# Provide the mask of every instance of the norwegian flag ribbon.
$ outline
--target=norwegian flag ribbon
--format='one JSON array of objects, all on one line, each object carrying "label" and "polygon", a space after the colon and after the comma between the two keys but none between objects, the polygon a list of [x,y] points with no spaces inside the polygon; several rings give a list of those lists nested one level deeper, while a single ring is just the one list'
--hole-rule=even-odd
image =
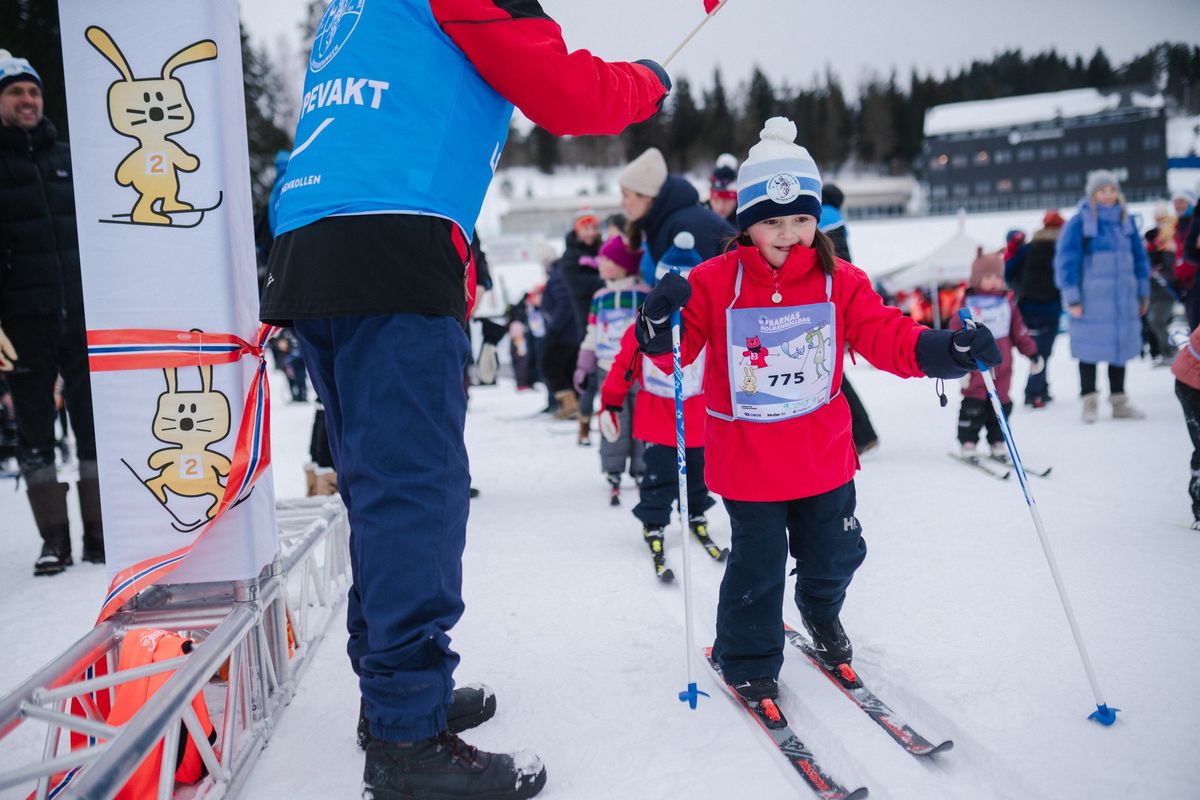
[{"label": "norwegian flag ribbon", "polygon": [[248,496],[252,486],[270,463],[270,395],[264,351],[266,344],[280,331],[278,327],[262,324],[252,344],[231,334],[140,329],[88,331],[89,368],[94,371],[153,369],[233,363],[245,356],[258,358],[258,366],[246,400],[224,491],[214,515],[190,543],[169,553],[147,559],[124,569],[114,577],[101,608],[97,624],[109,618],[130,598],[176,569],[188,556],[196,544],[226,511]]}]

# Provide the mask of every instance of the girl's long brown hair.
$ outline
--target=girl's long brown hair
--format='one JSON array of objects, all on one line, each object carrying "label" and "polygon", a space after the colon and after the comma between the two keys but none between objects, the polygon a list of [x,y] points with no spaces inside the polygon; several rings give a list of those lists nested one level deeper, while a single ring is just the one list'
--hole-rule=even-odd
[{"label": "girl's long brown hair", "polygon": [[[833,242],[828,236],[818,229],[815,233],[812,247],[817,251],[818,261],[823,272],[828,275],[832,275],[836,269],[836,252]],[[737,246],[754,246],[747,232],[743,231],[734,237],[728,239],[725,244],[724,252],[728,253]]]}]

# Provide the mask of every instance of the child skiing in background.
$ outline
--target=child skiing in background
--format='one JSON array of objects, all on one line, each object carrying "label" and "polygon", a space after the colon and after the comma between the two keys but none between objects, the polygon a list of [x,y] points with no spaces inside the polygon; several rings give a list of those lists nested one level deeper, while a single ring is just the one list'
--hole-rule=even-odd
[{"label": "child skiing in background", "polygon": [[[596,258],[599,274],[606,284],[594,294],[589,312],[586,333],[581,344],[573,377],[576,390],[582,395],[588,387],[602,384],[620,347],[621,338],[630,327],[649,290],[639,277],[640,250],[632,251],[621,236],[615,236],[604,244]],[[618,505],[621,480],[626,468],[635,480],[640,480],[643,470],[643,445],[631,438],[633,398],[622,411],[625,433],[616,441],[600,440],[601,467],[609,483],[611,504]],[[586,435],[581,428],[580,437]]]},{"label": "child skiing in background", "polygon": [[1175,392],[1184,412],[1185,420],[1194,449],[1191,458],[1191,476],[1189,482],[1189,493],[1191,498],[1193,518],[1192,529],[1200,532],[1200,326],[1192,331],[1189,341],[1181,348],[1172,365],[1172,372],[1176,379]]},{"label": "child skiing in background", "polygon": [[[640,484],[640,500],[631,513],[643,523],[643,537],[651,552],[657,577],[669,581],[674,575],[665,565],[663,530],[670,523],[672,508],[678,501],[676,418],[674,378],[657,367],[639,351],[633,329],[622,338],[621,346],[601,390],[600,430],[607,441],[628,433],[621,420],[630,390],[635,390],[632,436],[644,444],[645,471]],[[716,546],[709,537],[705,512],[715,504],[704,481],[704,439],[703,360],[698,358],[683,371],[683,385],[689,524],[692,533],[714,559],[723,561],[728,552]],[[663,263],[678,262],[683,276],[700,260],[692,247],[691,235],[685,232],[677,235],[673,248],[664,255]]]},{"label": "child skiing in background", "polygon": [[[695,268],[687,280],[668,274],[650,294],[634,326],[639,343],[661,369],[671,369],[671,313],[683,309],[681,359],[688,365],[705,349],[705,476],[708,487],[724,498],[732,529],[731,552],[720,590],[713,657],[729,684],[753,707],[773,707],[784,644],[782,608],[789,550],[797,562],[796,603],[820,657],[829,665],[849,663],[853,650],[838,618],[848,586],[867,551],[855,512],[854,473],[857,466],[847,402],[839,393],[845,344],[879,368],[903,377],[957,378],[976,368],[976,358],[995,366],[1002,358],[988,329],[928,330],[881,302],[864,271],[836,258],[830,240],[816,229],[821,210],[821,176],[807,151],[794,143],[797,128],[789,119],[769,119],[738,173],[738,245]],[[767,353],[755,366],[753,393],[745,386],[739,361],[749,339]],[[824,363],[813,363],[819,336]]]},{"label": "child skiing in background", "polygon": [[[1031,374],[1038,374],[1045,366],[1037,351],[1037,345],[1030,334],[1012,297],[1005,288],[1003,256],[999,253],[985,254],[980,247],[971,268],[965,303],[977,324],[987,327],[996,339],[1002,360],[994,371],[994,382],[1006,417],[1010,417],[1013,407],[1009,394],[1012,378],[1013,346],[1031,360]],[[960,444],[960,456],[965,459],[975,459],[980,429],[985,428],[991,458],[1007,462],[1007,451],[1000,425],[990,404],[982,376],[977,372],[971,374],[963,391],[958,421],[958,440]],[[954,314],[950,323],[951,330],[962,329],[962,321]]]}]

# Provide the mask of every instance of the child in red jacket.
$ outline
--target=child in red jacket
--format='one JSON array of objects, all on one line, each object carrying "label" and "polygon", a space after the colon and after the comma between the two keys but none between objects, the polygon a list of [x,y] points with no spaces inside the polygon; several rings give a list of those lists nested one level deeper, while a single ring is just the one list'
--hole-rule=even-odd
[{"label": "child in red jacket", "polygon": [[[1013,406],[1009,393],[1011,383],[1014,346],[1031,361],[1031,374],[1036,375],[1045,367],[1037,352],[1037,346],[1025,325],[1022,316],[1010,294],[1005,290],[1003,258],[1000,253],[984,254],[980,247],[972,265],[965,303],[977,324],[987,327],[997,340],[1002,360],[994,371],[994,382],[1006,416],[1011,415]],[[1007,462],[1008,456],[1000,425],[991,406],[982,376],[978,372],[970,374],[963,396],[958,421],[958,436],[961,457],[968,459],[976,458],[976,449],[980,428],[985,428],[991,458]],[[962,328],[962,321],[955,315],[951,318],[950,329],[955,330]]]},{"label": "child in red jacket", "polygon": [[[616,441],[623,433],[621,419],[631,387],[637,387],[632,418],[632,438],[645,443],[644,456],[645,470],[639,487],[640,499],[632,512],[643,524],[643,537],[651,551],[657,577],[664,580],[674,579],[666,565],[662,531],[670,522],[672,510],[678,499],[678,476],[674,376],[661,370],[639,351],[633,328],[626,331],[601,391],[600,430],[607,441]],[[692,533],[714,559],[723,560],[728,553],[714,544],[708,534],[705,512],[715,504],[704,481],[704,442],[705,412],[702,392],[703,360],[697,359],[682,371],[689,524]],[[675,245],[664,256],[663,261],[681,266],[681,275],[685,275],[700,259],[692,248],[690,233],[678,234]]]},{"label": "child in red jacket", "polygon": [[[820,655],[830,665],[850,662],[853,651],[838,619],[846,589],[867,551],[855,513],[854,473],[857,467],[848,402],[841,396],[842,354],[847,344],[877,367],[903,377],[958,378],[975,368],[976,357],[991,365],[1000,363],[999,350],[987,329],[929,331],[882,302],[863,271],[835,256],[832,242],[817,230],[821,192],[820,173],[805,149],[795,144],[796,126],[785,118],[772,118],[738,172],[738,246],[694,269],[687,280],[668,274],[650,294],[634,327],[640,344],[660,368],[670,369],[671,312],[683,308],[681,356],[689,364],[705,351],[704,397],[708,416],[705,433],[706,483],[723,498],[731,520],[732,548],[720,590],[713,655],[728,682],[750,703],[772,703],[784,648],[782,609],[789,551],[797,560],[796,605]],[[740,364],[749,338],[768,353],[766,363]]]}]

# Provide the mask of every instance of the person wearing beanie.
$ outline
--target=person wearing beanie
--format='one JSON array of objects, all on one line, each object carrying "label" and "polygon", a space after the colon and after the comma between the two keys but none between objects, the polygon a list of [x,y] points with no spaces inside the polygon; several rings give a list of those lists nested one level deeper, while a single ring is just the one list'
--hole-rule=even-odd
[{"label": "person wearing beanie", "polygon": [[[1035,231],[1029,242],[1022,244],[1010,258],[1005,260],[1004,279],[1013,288],[1017,301],[1017,306],[1034,341],[1043,364],[1048,366],[1054,342],[1058,334],[1062,310],[1060,293],[1055,283],[1054,272],[1054,259],[1058,240],[1064,221],[1059,209],[1050,209],[1043,216],[1043,227]],[[1024,405],[1034,408],[1042,408],[1052,400],[1049,389],[1047,368],[1029,374],[1024,392]]]},{"label": "person wearing beanie", "polygon": [[[1006,292],[1004,278],[1005,264],[1001,253],[985,253],[978,247],[976,257],[971,266],[968,287],[964,302],[977,324],[989,328],[1001,353],[1001,362],[993,371],[994,384],[1006,417],[1011,419],[1012,405],[1009,394],[1012,376],[1012,351],[1014,347],[1031,360],[1030,373],[1035,376],[1044,370],[1044,362],[1013,298]],[[977,447],[980,428],[985,429],[991,459],[1007,462],[1008,456],[1000,422],[992,408],[982,376],[976,372],[971,374],[962,394],[957,431],[961,457],[968,460],[978,459]],[[950,330],[962,329],[963,323],[956,314],[950,320]]]},{"label": "person wearing beanie", "polygon": [[601,244],[599,219],[590,208],[582,208],[573,217],[572,230],[566,235],[563,255],[559,261],[562,277],[568,288],[578,336],[581,342],[585,331],[592,295],[604,285],[596,269],[596,258]]},{"label": "person wearing beanie", "polygon": [[738,172],[738,246],[693,268],[687,279],[668,273],[650,293],[633,327],[641,348],[664,373],[672,370],[671,315],[682,308],[681,362],[688,366],[704,352],[705,477],[708,488],[723,498],[731,521],[732,548],[720,589],[713,656],[728,682],[751,704],[773,704],[784,647],[782,609],[789,551],[798,561],[795,601],[821,659],[832,666],[851,662],[852,648],[838,617],[850,583],[867,552],[856,510],[854,476],[858,463],[851,434],[850,410],[841,392],[843,354],[847,345],[878,368],[903,377],[958,378],[977,368],[976,358],[993,367],[1002,359],[989,329],[929,330],[883,303],[864,271],[836,257],[831,241],[816,226],[821,213],[821,175],[806,149],[795,143],[796,125],[781,116],[768,120]]},{"label": "person wearing beanie", "polygon": [[695,247],[702,259],[710,258],[723,251],[736,232],[733,226],[711,210],[700,204],[699,194],[689,181],[680,176],[668,174],[665,160],[660,152],[652,146],[619,172],[618,181],[622,194],[621,205],[630,222],[627,237],[632,247],[643,249],[641,271],[648,285],[653,285],[655,267],[678,233],[688,230],[695,238]]},{"label": "person wearing beanie", "polygon": [[1056,282],[1069,315],[1068,329],[1072,356],[1078,360],[1082,403],[1081,419],[1088,425],[1098,420],[1097,366],[1107,362],[1112,415],[1114,419],[1143,419],[1144,413],[1131,405],[1125,392],[1125,363],[1142,352],[1142,317],[1146,313],[1149,299],[1149,259],[1135,224],[1129,215],[1115,174],[1101,169],[1088,175],[1087,194],[1080,202],[1073,217],[1063,227],[1056,250],[1054,265]]},{"label": "person wearing beanie", "polygon": [[[620,348],[621,338],[633,322],[649,291],[639,274],[640,252],[630,249],[621,236],[606,242],[597,259],[599,272],[605,284],[593,296],[584,339],[580,347],[574,377],[575,390],[586,397],[586,408],[581,400],[579,445],[590,444],[589,433],[583,422],[585,412],[589,423],[594,396],[604,381]],[[634,399],[632,395],[622,412],[626,433],[616,441],[600,440],[600,454],[601,472],[606,475],[610,490],[610,503],[618,504],[622,475],[627,471],[638,482],[644,470],[642,445],[632,438],[630,425]]]},{"label": "person wearing beanie", "polygon": [[736,215],[737,201],[736,184],[738,163],[736,157],[728,153],[722,153],[717,159],[710,180],[709,199],[705,205],[718,216],[723,218],[732,225],[736,225]]},{"label": "person wearing beanie", "polygon": [[1175,277],[1174,288],[1184,305],[1189,327],[1194,328],[1200,325],[1200,292],[1196,291],[1196,278],[1200,263],[1200,221],[1195,213],[1196,193],[1184,190],[1173,193],[1172,201],[1177,216],[1174,271]]},{"label": "person wearing beanie", "polygon": [[700,264],[703,260],[695,248],[695,238],[689,231],[683,231],[676,235],[671,247],[660,259],[655,270],[655,278],[656,282],[673,270],[678,270],[680,275],[685,279],[692,269]]},{"label": "person wearing beanie", "polygon": [[1145,246],[1150,265],[1150,297],[1147,311],[1143,318],[1144,334],[1154,366],[1169,366],[1177,350],[1170,340],[1169,326],[1178,296],[1174,288],[1177,238],[1177,220],[1171,205],[1161,201],[1154,208],[1155,227],[1144,233]]},{"label": "person wearing beanie", "polygon": [[18,461],[43,546],[34,566],[34,575],[57,575],[73,563],[67,504],[68,485],[58,480],[55,453],[55,380],[62,375],[69,418],[75,436],[80,478],[76,485],[83,524],[83,561],[101,563],[105,560],[94,425],[87,356],[86,333],[70,151],[67,143],[59,141],[54,124],[44,115],[42,78],[28,61],[0,49],[0,275],[0,368],[11,389],[19,435]]}]

